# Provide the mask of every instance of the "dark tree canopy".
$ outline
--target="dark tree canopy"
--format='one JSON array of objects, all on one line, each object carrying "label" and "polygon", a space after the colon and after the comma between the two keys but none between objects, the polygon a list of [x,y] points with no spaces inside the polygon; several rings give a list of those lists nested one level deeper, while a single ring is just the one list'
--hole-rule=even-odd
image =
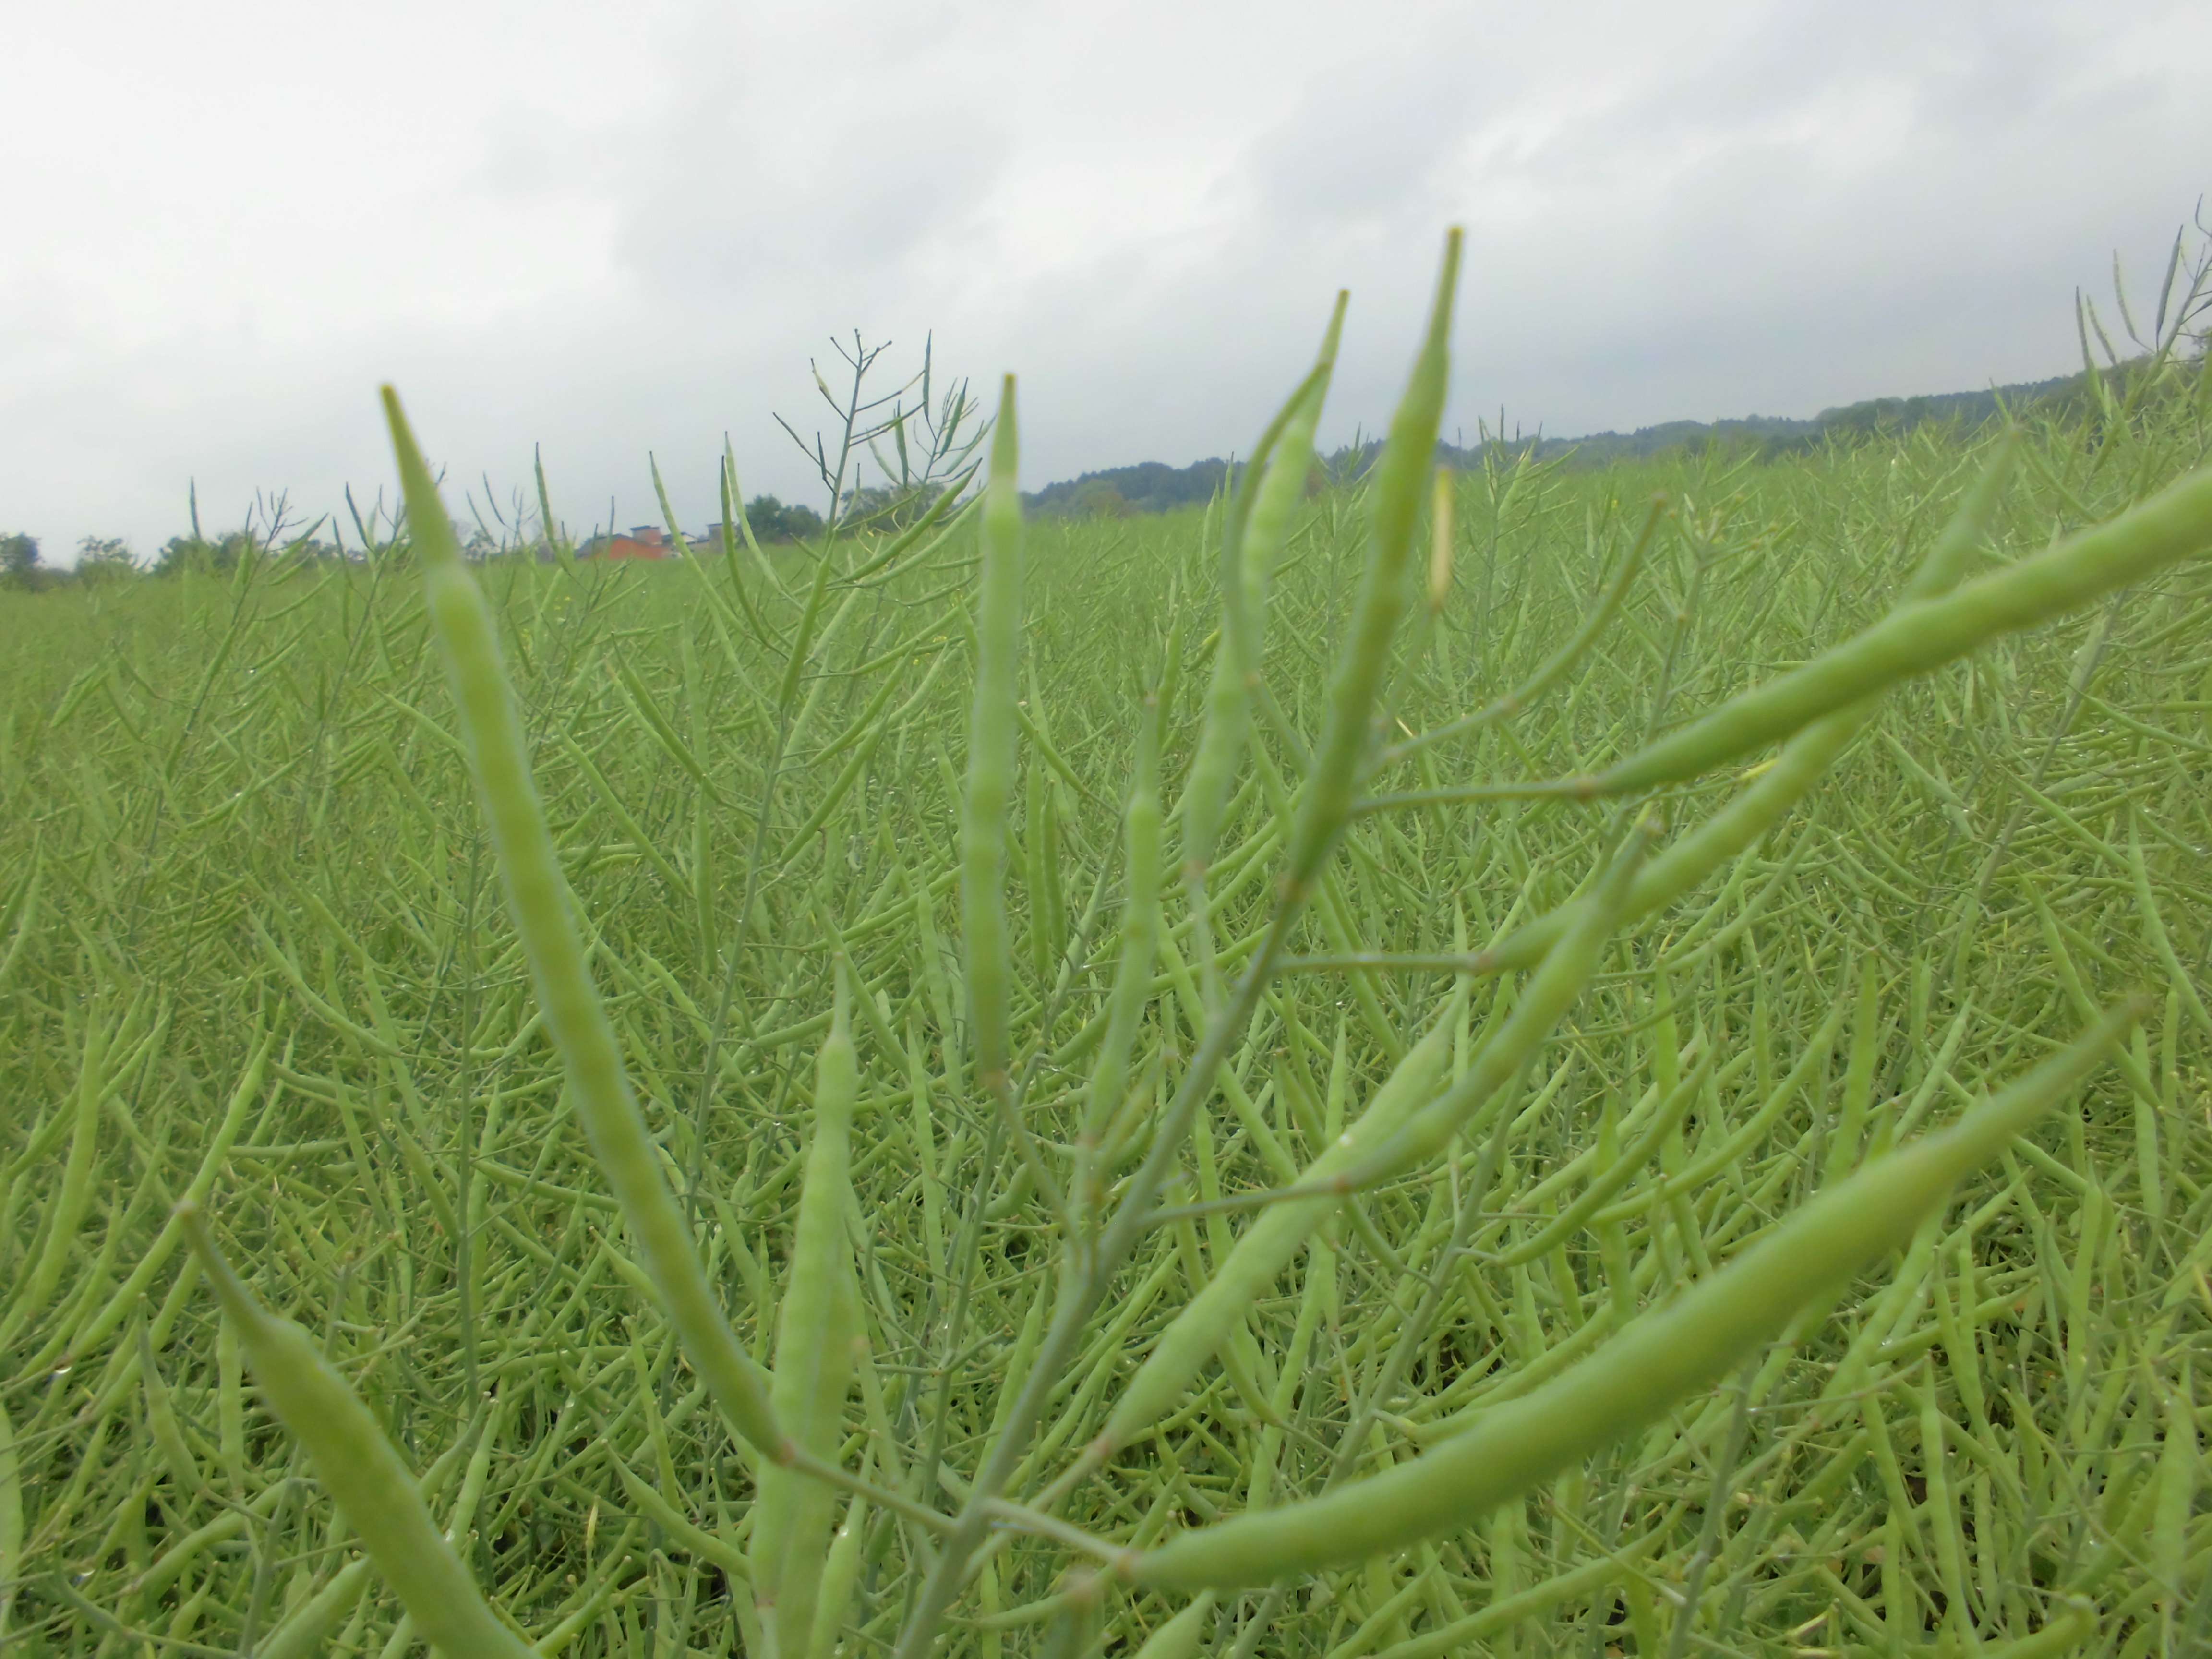
[{"label": "dark tree canopy", "polygon": [[763,544],[800,542],[820,534],[823,522],[819,512],[800,504],[786,505],[771,494],[755,496],[745,507],[745,517],[756,539]]},{"label": "dark tree canopy", "polygon": [[37,539],[27,534],[17,532],[0,535],[0,577],[14,582],[27,582],[40,563],[40,551]]}]

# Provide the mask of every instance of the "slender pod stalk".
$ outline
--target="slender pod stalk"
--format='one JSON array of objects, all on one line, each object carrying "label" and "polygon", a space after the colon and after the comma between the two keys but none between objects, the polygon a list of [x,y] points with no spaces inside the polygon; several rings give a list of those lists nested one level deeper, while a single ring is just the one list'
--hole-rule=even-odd
[{"label": "slender pod stalk", "polygon": [[1832,1296],[1886,1253],[1903,1248],[1963,1177],[1992,1159],[2100,1066],[2141,1012],[2131,1004],[2112,1013],[2063,1051],[1968,1113],[1957,1125],[1869,1165],[1794,1212],[1747,1251],[1666,1306],[1638,1318],[1593,1355],[1536,1389],[1482,1414],[1470,1429],[1415,1461],[1318,1498],[1189,1531],[1162,1547],[1127,1556],[1117,1569],[1127,1581],[1153,1589],[1186,1591],[1256,1585],[1393,1550],[1472,1525],[1486,1512],[1660,1417],[1678,1401],[1717,1382],[1808,1305]]},{"label": "slender pod stalk", "polygon": [[765,1378],[738,1342],[718,1304],[630,1085],[623,1060],[589,969],[571,911],[571,898],[532,780],[524,738],[500,656],[495,624],[481,592],[459,558],[439,495],[392,387],[382,393],[424,576],[430,617],[445,656],[477,788],[548,1032],[562,1054],[570,1094],[598,1162],[619,1201],[645,1267],[690,1356],[731,1428],[763,1453],[780,1459],[784,1440],[769,1407]]},{"label": "slender pod stalk", "polygon": [[226,1261],[197,1208],[181,1209],[179,1218],[228,1322],[236,1329],[256,1379],[280,1419],[306,1448],[314,1469],[423,1637],[445,1654],[526,1659],[533,1649],[496,1616],[430,1515],[414,1478],[361,1398],[320,1354],[315,1340],[299,1325],[266,1310]]}]

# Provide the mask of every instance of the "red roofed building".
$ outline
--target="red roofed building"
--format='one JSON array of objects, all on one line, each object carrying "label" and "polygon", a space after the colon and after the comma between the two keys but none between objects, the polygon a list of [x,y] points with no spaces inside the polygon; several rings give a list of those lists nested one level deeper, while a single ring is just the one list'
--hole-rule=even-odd
[{"label": "red roofed building", "polygon": [[678,550],[660,526],[649,525],[633,527],[624,533],[593,537],[577,550],[579,556],[617,560],[632,559],[660,560],[675,556]]}]

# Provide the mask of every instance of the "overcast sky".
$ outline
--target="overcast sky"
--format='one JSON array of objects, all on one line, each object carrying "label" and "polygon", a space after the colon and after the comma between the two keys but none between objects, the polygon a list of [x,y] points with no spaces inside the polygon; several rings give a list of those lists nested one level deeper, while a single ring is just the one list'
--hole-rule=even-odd
[{"label": "overcast sky", "polygon": [[2177,2],[1682,0],[1668,4],[1131,0],[1112,5],[678,0],[384,0],[375,7],[131,0],[12,8],[0,86],[0,528],[35,533],[57,562],[86,534],[126,536],[143,557],[185,526],[188,479],[210,530],[236,525],[256,490],[285,489],[311,514],[392,486],[374,390],[392,379],[448,477],[512,491],[542,442],[557,514],[574,528],[653,519],[647,452],[657,454],[689,527],[714,516],[714,460],[728,432],[748,490],[818,501],[808,466],[770,419],[820,422],[807,360],[857,326],[904,372],[933,329],[939,373],[1021,375],[1024,486],[1146,459],[1177,463],[1246,447],[1307,364],[1338,287],[1353,301],[1324,444],[1387,421],[1448,223],[1468,234],[1449,431],[1487,418],[1559,434],[1753,413],[1802,416],[1867,396],[1978,387],[2076,368],[2072,291],[2108,294],[2115,249],[2144,291],[2212,177],[2212,6]]}]

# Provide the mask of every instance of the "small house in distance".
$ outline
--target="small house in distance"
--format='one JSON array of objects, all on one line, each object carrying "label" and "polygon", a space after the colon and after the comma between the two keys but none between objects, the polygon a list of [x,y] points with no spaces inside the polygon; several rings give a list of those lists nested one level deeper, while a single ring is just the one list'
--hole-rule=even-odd
[{"label": "small house in distance", "polygon": [[632,527],[623,533],[595,535],[576,548],[577,557],[589,558],[662,560],[678,556],[678,550],[662,527],[654,524]]},{"label": "small house in distance", "polygon": [[[658,524],[635,526],[624,532],[596,533],[574,547],[575,557],[659,561],[682,556],[686,550],[708,556],[720,552],[725,526],[717,520],[701,532],[683,532],[688,550]],[[747,505],[745,522],[750,526],[750,536],[737,523],[729,526],[732,538],[769,545],[805,541],[820,533],[823,527],[821,515],[803,506],[786,506],[771,495],[761,495]],[[554,556],[550,546],[540,544],[539,562],[550,562]]]}]

